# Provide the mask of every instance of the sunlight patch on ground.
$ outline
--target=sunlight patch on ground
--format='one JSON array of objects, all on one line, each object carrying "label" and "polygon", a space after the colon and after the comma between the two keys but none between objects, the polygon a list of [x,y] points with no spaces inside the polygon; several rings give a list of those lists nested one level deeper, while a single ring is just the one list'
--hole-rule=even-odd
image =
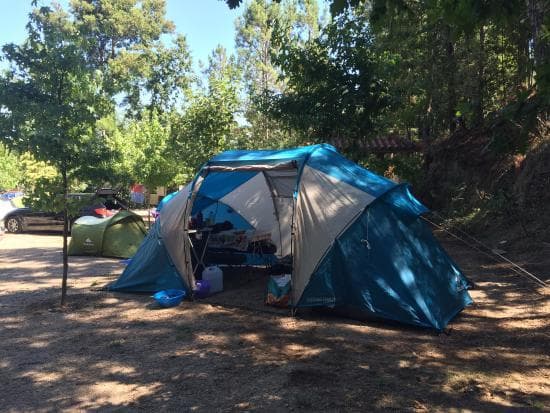
[{"label": "sunlight patch on ground", "polygon": [[60,380],[64,379],[64,374],[59,372],[37,371],[30,371],[22,375],[22,377],[30,378],[32,380],[36,383],[53,383]]},{"label": "sunlight patch on ground", "polygon": [[49,340],[41,340],[37,341],[35,338],[31,343],[28,344],[28,347],[31,348],[37,348],[35,349],[42,348],[46,348],[49,346],[50,342]]},{"label": "sunlight patch on ground", "polygon": [[225,335],[215,334],[202,333],[198,333],[197,335],[196,333],[196,340],[201,342],[219,345],[229,344],[229,339]]},{"label": "sunlight patch on ground", "polygon": [[143,385],[128,383],[122,383],[118,381],[104,381],[98,380],[93,385],[82,387],[76,396],[80,404],[80,408],[96,407],[101,406],[126,406],[136,399],[153,394],[163,385],[159,382],[155,382],[147,385]]},{"label": "sunlight patch on ground", "polygon": [[126,375],[130,376],[136,373],[136,368],[134,367],[112,361],[103,361],[93,364],[93,367],[98,369],[98,371],[102,371],[105,374],[113,374]]},{"label": "sunlight patch on ground", "polygon": [[329,350],[325,348],[317,348],[310,346],[301,345],[301,344],[292,343],[283,346],[283,352],[289,356],[301,358],[309,358],[318,355],[324,351]]},{"label": "sunlight patch on ground", "polygon": [[375,407],[378,409],[390,409],[395,407],[396,405],[394,399],[391,395],[385,394],[375,403]]},{"label": "sunlight patch on ground", "polygon": [[261,342],[261,339],[259,334],[253,333],[248,333],[244,334],[241,334],[240,337],[241,339],[253,344],[257,344]]}]

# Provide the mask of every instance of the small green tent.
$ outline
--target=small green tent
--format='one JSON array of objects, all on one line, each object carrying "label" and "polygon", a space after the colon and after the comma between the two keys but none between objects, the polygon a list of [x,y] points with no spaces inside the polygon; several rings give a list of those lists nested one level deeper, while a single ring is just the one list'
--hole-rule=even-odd
[{"label": "small green tent", "polygon": [[117,214],[107,218],[97,218],[89,216],[81,217],[73,224],[71,232],[71,239],[68,251],[68,255],[89,255],[111,257],[129,258],[133,256],[146,235],[146,229],[144,225],[143,220],[140,216],[128,211],[121,211]]}]

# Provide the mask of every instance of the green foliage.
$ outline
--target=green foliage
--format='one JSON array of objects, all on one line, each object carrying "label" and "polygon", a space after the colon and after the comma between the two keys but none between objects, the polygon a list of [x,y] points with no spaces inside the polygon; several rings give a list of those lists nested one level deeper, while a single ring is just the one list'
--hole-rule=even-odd
[{"label": "green foliage", "polygon": [[412,185],[413,188],[421,188],[424,177],[424,172],[422,168],[423,160],[421,154],[408,154],[404,155],[396,155],[389,157],[378,157],[374,155],[370,155],[363,159],[362,159],[360,163],[370,170],[398,182],[405,181]]},{"label": "green foliage", "polygon": [[524,90],[532,90],[536,85],[533,81],[535,72],[542,72],[533,59],[530,49],[538,36],[533,34],[537,31],[530,22],[530,13],[524,0],[494,0],[481,2],[476,0],[434,0],[423,2],[405,0],[373,1],[370,19],[380,50],[387,51],[398,57],[397,69],[392,75],[392,95],[399,105],[394,108],[398,123],[394,126],[400,131],[417,134],[425,139],[444,136],[456,128],[456,112],[461,112],[463,125],[470,127],[481,126],[489,114],[498,110],[519,97]]},{"label": "green foliage", "polygon": [[[358,0],[331,0],[329,5],[334,19],[323,28],[320,35],[305,42],[293,41],[288,35],[271,34],[283,47],[273,50],[275,67],[284,83],[284,88],[272,92],[268,113],[288,129],[299,132],[307,142],[331,140],[342,148],[350,148],[357,159],[365,154],[356,154],[357,142],[380,134],[395,133],[413,139],[431,140],[447,137],[458,128],[471,128],[485,126],[494,118],[506,114],[501,109],[523,104],[527,96],[537,93],[537,99],[530,99],[538,106],[529,113],[545,113],[549,100],[548,83],[548,14],[544,12],[543,1],[503,0],[432,0],[420,2],[412,0],[377,0],[370,2]],[[524,138],[536,123],[524,116],[518,127],[526,126],[520,142],[504,145],[510,150],[526,147]]]},{"label": "green foliage", "polygon": [[239,96],[241,92],[240,72],[235,58],[228,56],[226,50],[219,45],[209,58],[209,64],[205,72],[208,84],[200,86],[193,94],[183,114],[173,117],[173,129],[172,133],[175,145],[175,153],[182,169],[184,181],[191,179],[199,166],[218,152],[239,146],[237,132],[239,128],[235,118],[240,108],[240,101]]},{"label": "green foliage", "polygon": [[100,159],[105,150],[92,131],[99,114],[110,107],[109,101],[100,89],[102,74],[90,69],[80,47],[78,34],[68,15],[61,8],[52,9],[45,7],[33,10],[28,27],[28,39],[20,46],[10,44],[3,47],[5,58],[12,64],[11,69],[0,80],[0,104],[4,109],[0,116],[0,131],[3,143],[22,152],[27,151],[38,161],[47,162],[70,180],[90,175],[96,161]]},{"label": "green foliage", "polygon": [[[160,41],[161,35],[173,32],[173,24],[164,18],[165,0],[71,0],[69,14],[54,2],[52,7],[34,8],[27,25],[28,37],[22,45],[8,44],[1,49],[11,68],[0,78],[0,138],[3,144],[20,152],[29,152],[35,160],[45,162],[60,173],[53,176],[37,178],[30,184],[32,205],[42,209],[64,211],[64,221],[62,306],[65,300],[68,268],[67,249],[68,220],[73,208],[68,197],[69,188],[81,182],[101,183],[107,180],[120,156],[111,152],[112,146],[97,126],[99,120],[113,115],[117,98],[124,96],[131,115],[141,114],[144,106],[149,106],[150,123],[136,125],[140,130],[130,129],[129,135],[140,145],[136,155],[141,168],[134,172],[143,180],[153,184],[165,179],[167,171],[162,156],[168,134],[155,118],[155,108],[166,108],[174,104],[179,93],[188,86],[186,74],[190,64],[185,41],[182,37],[176,38],[174,47],[166,48]],[[143,95],[150,95],[149,103],[144,102]]]},{"label": "green foliage", "polygon": [[273,95],[271,112],[279,119],[292,128],[304,131],[309,140],[317,141],[334,140],[340,143],[374,134],[377,129],[378,119],[390,104],[387,79],[383,75],[384,68],[392,63],[384,56],[380,56],[375,53],[373,38],[368,28],[366,10],[360,9],[355,12],[342,14],[327,26],[320,37],[310,40],[303,45],[288,43],[279,55],[277,61],[288,78],[286,93],[278,95]]},{"label": "green foliage", "polygon": [[[75,29],[79,32],[81,44],[85,51],[88,63],[103,73],[103,86],[110,95],[118,94],[122,96],[129,114],[137,117],[144,107],[151,111],[168,111],[174,106],[177,100],[188,88],[191,63],[185,37],[181,35],[174,36],[174,24],[165,18],[165,0],[71,0],[70,5],[75,22]],[[162,35],[173,36],[171,48],[167,47],[161,40]]]},{"label": "green foliage", "polygon": [[18,164],[18,158],[17,154],[10,150],[0,143],[0,191],[10,190],[18,187],[22,182],[22,174]]},{"label": "green foliage", "polygon": [[105,134],[105,138],[112,150],[117,156],[111,163],[113,176],[118,183],[123,183],[127,186],[133,183],[141,183],[150,188],[174,184],[179,170],[173,150],[170,126],[168,122],[163,122],[167,116],[153,112],[145,114],[142,119],[129,121],[126,125],[110,125],[111,119],[102,120],[101,125]]},{"label": "green foliage", "polygon": [[240,66],[243,70],[243,76],[246,93],[244,115],[249,126],[247,130],[248,135],[247,146],[258,148],[270,148],[293,144],[296,140],[296,134],[268,113],[270,96],[284,93],[286,89],[286,79],[282,69],[273,58],[282,52],[283,48],[290,43],[297,45],[317,37],[319,30],[317,1],[311,0],[290,0],[278,2],[263,0],[254,0],[248,4],[236,24],[237,35],[236,42]]},{"label": "green foliage", "polygon": [[[0,187],[21,185],[46,197],[63,192],[59,187],[66,175],[68,189],[105,184],[125,187],[136,181],[152,187],[180,184],[192,178],[197,167],[219,151],[234,148],[274,148],[328,140],[379,171],[414,180],[421,175],[421,161],[415,157],[399,157],[382,161],[359,151],[362,141],[391,132],[424,141],[445,137],[458,128],[486,127],[494,135],[489,149],[496,152],[522,152],[529,146],[529,132],[549,105],[550,87],[548,14],[542,0],[431,0],[419,2],[412,0],[330,0],[331,21],[322,22],[317,0],[251,0],[243,6],[242,16],[236,24],[237,56],[230,56],[222,47],[214,50],[202,77],[192,73],[190,56],[185,37],[176,33],[173,23],[165,17],[165,0],[71,0],[68,12],[57,6],[37,8],[30,17],[28,39],[21,45],[5,45],[2,51],[11,68],[0,78],[0,160]],[[241,1],[226,0],[229,7],[238,7]],[[13,167],[18,153],[23,167]],[[55,188],[46,188],[48,179]]]},{"label": "green foliage", "polygon": [[18,159],[19,169],[22,176],[21,181],[22,188],[27,192],[32,194],[34,190],[36,183],[40,181],[59,181],[60,177],[58,170],[46,161],[37,161],[33,155],[29,152],[22,153]]}]

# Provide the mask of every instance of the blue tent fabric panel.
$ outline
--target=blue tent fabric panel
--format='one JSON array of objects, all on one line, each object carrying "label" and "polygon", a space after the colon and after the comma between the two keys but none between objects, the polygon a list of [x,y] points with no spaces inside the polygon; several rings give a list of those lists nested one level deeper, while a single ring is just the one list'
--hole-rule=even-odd
[{"label": "blue tent fabric panel", "polygon": [[216,200],[211,198],[200,195],[197,195],[197,196],[194,201],[192,211],[192,215],[194,215],[201,211],[202,211],[209,207],[217,202]]},{"label": "blue tent fabric panel", "polygon": [[199,188],[198,195],[215,200],[219,200],[226,195],[255,176],[259,172],[251,171],[234,171],[232,172],[211,172],[207,175]]},{"label": "blue tent fabric panel", "polygon": [[390,205],[395,209],[399,209],[401,213],[415,217],[427,212],[429,212],[429,209],[416,199],[412,193],[411,193],[409,184],[399,184],[385,194],[380,200],[380,201]]},{"label": "blue tent fabric panel", "polygon": [[177,191],[164,196],[157,206],[156,210],[158,211],[156,212],[160,212],[167,203],[179,193],[179,191]]},{"label": "blue tent fabric panel", "polygon": [[262,254],[248,253],[244,253],[246,257],[245,265],[274,265],[277,261],[277,257],[273,254]]},{"label": "blue tent fabric panel", "polygon": [[275,161],[279,161],[295,160],[299,161],[305,159],[314,151],[320,148],[330,148],[335,151],[335,148],[327,144],[322,144],[318,145],[308,146],[286,149],[276,150],[232,150],[223,152],[210,159],[209,164],[222,163],[247,163],[247,164],[256,162],[263,163],[267,163]]},{"label": "blue tent fabric panel", "polygon": [[374,173],[345,158],[332,147],[324,146],[318,150],[312,152],[307,163],[307,165],[361,190],[375,197],[380,196],[397,186],[395,182]]},{"label": "blue tent fabric panel", "polygon": [[258,173],[253,171],[235,171],[231,172],[210,172],[205,178],[200,187],[193,204],[192,215],[193,215],[213,204],[235,189],[254,177]]},{"label": "blue tent fabric panel", "polygon": [[[397,185],[395,182],[371,172],[342,156],[333,146],[326,144],[279,150],[236,150],[224,152],[214,157],[208,164],[235,164],[266,163],[278,161],[297,161],[300,167],[304,163],[327,174],[356,187],[376,197],[383,194]],[[210,192],[216,192],[209,189],[203,194],[217,200],[234,189],[232,188],[219,197]],[[226,173],[221,172],[222,187],[234,179],[228,177]],[[209,179],[210,173],[205,179]]]},{"label": "blue tent fabric panel", "polygon": [[160,221],[157,220],[151,229],[129,264],[118,279],[107,288],[111,291],[130,292],[155,292],[167,289],[177,289],[188,290],[171,260],[160,236]]},{"label": "blue tent fabric panel", "polygon": [[201,196],[197,196],[193,205],[192,213],[193,217],[201,211],[203,215],[203,219],[207,219],[211,212],[214,214],[216,223],[227,221],[232,222],[234,229],[244,229],[246,230],[254,228],[245,218],[225,203]]},{"label": "blue tent fabric panel", "polygon": [[207,219],[211,213],[214,217],[216,223],[222,223],[228,221],[233,225],[233,229],[246,230],[253,230],[254,228],[246,219],[232,208],[226,204],[219,201],[215,201],[205,208],[201,209],[202,214],[204,219]]},{"label": "blue tent fabric panel", "polygon": [[472,302],[467,290],[467,280],[458,268],[441,247],[425,223],[417,216],[413,216],[383,201],[372,204],[335,242],[314,273],[297,306],[316,306],[320,305],[353,307],[379,317],[414,325],[442,330],[455,315]]}]

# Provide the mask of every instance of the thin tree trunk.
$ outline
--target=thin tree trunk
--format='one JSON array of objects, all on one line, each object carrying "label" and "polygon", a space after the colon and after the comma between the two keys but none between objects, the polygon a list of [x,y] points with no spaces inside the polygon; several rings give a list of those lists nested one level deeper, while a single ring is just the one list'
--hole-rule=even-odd
[{"label": "thin tree trunk", "polygon": [[446,75],[448,76],[447,105],[447,120],[449,124],[449,131],[452,135],[456,128],[455,118],[456,112],[456,58],[454,50],[454,45],[451,34],[451,27],[446,25],[446,44],[447,66],[447,71]]},{"label": "thin tree trunk", "polygon": [[66,165],[63,165],[62,173],[64,198],[63,203],[63,216],[64,220],[63,231],[63,272],[62,281],[61,302],[61,306],[65,306],[66,302],[67,289],[68,267],[68,247],[68,226],[69,222],[68,209],[68,185]]},{"label": "thin tree trunk", "polygon": [[549,47],[547,43],[543,41],[542,36],[543,38],[542,30],[545,11],[545,1],[541,0],[526,0],[527,10],[529,18],[533,43],[534,57],[536,66],[541,65],[546,59]]},{"label": "thin tree trunk", "polygon": [[483,110],[484,103],[483,99],[485,84],[484,78],[485,76],[485,32],[484,27],[482,24],[479,30],[479,41],[478,60],[477,83],[477,93],[474,111],[474,123],[477,127],[483,124],[484,115]]},{"label": "thin tree trunk", "polygon": [[151,209],[150,194],[148,191],[147,197],[147,201],[146,206],[147,204],[148,223],[148,229],[152,228],[151,227]]},{"label": "thin tree trunk", "polygon": [[529,38],[528,33],[521,25],[518,29],[518,32],[516,44],[516,66],[516,86],[523,88],[528,88],[531,86],[530,83],[531,71],[530,67],[529,52]]},{"label": "thin tree trunk", "polygon": [[[420,136],[423,142],[424,148],[428,148],[428,142],[432,137],[434,129],[433,114],[433,109],[432,105],[435,88],[435,70],[436,65],[435,61],[436,60],[434,47],[430,48],[429,57],[428,76],[429,80],[426,92],[426,100],[427,104],[425,108],[421,123]],[[434,32],[432,30],[428,32],[429,39],[428,37],[429,44],[434,44],[436,41]]]}]

